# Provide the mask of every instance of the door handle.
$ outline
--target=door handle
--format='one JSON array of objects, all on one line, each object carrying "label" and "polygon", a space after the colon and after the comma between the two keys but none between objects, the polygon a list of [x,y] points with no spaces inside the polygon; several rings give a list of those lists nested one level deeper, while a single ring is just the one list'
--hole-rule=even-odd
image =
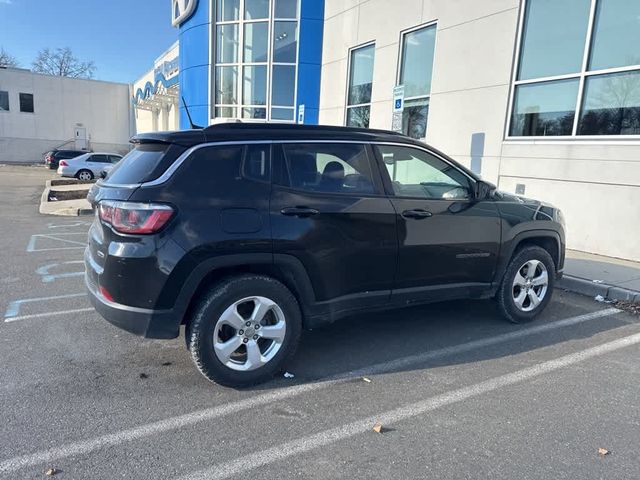
[{"label": "door handle", "polygon": [[281,210],[281,214],[287,216],[295,216],[304,218],[319,214],[319,211],[315,209],[307,207],[286,207]]},{"label": "door handle", "polygon": [[419,219],[428,218],[432,216],[432,213],[428,211],[420,209],[417,209],[413,210],[406,210],[402,212],[402,217],[406,218],[410,218]]}]

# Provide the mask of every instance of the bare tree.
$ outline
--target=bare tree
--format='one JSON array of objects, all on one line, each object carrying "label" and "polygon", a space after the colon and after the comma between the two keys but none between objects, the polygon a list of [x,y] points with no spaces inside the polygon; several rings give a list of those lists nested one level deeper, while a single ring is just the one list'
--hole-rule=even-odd
[{"label": "bare tree", "polygon": [[0,67],[7,67],[14,68],[19,66],[19,63],[17,59],[2,48],[0,46]]},{"label": "bare tree", "polygon": [[79,78],[92,78],[96,68],[92,61],[82,62],[75,56],[69,47],[59,48],[53,50],[46,48],[42,49],[38,54],[32,65],[33,71],[51,75]]}]

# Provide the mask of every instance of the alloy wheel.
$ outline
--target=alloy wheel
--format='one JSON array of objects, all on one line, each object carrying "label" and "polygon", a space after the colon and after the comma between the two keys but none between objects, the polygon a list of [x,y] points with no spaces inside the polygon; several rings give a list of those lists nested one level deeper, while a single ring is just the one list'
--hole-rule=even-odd
[{"label": "alloy wheel", "polygon": [[547,270],[543,262],[536,260],[530,260],[523,264],[518,270],[513,281],[512,290],[513,301],[518,309],[525,312],[529,312],[535,310],[543,301],[547,293],[549,280]]},{"label": "alloy wheel", "polygon": [[83,171],[78,174],[78,179],[82,181],[89,181],[92,179],[92,175],[89,172]]},{"label": "alloy wheel", "polygon": [[216,324],[214,331],[213,345],[216,356],[226,367],[238,371],[249,371],[257,369],[272,360],[281,348],[285,338],[286,330],[286,321],[282,309],[271,299],[259,296],[242,298],[229,306],[222,314]]}]

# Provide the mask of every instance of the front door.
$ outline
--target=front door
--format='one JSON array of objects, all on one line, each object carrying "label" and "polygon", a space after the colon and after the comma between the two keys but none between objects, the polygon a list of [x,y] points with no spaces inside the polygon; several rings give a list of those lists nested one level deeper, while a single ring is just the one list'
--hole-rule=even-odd
[{"label": "front door", "polygon": [[274,144],[274,175],[270,209],[274,254],[295,257],[304,267],[311,281],[317,302],[326,304],[336,311],[385,303],[389,300],[397,261],[397,240],[395,211],[390,200],[384,194],[378,169],[370,147],[362,144],[346,143],[311,143]]},{"label": "front door", "polygon": [[415,147],[388,145],[377,145],[379,164],[396,212],[399,246],[398,268],[393,296],[405,294],[408,300],[442,299],[467,296],[486,288],[492,281],[500,245],[500,225],[497,209],[492,201],[476,201],[473,197],[473,181],[467,174],[439,156]]}]

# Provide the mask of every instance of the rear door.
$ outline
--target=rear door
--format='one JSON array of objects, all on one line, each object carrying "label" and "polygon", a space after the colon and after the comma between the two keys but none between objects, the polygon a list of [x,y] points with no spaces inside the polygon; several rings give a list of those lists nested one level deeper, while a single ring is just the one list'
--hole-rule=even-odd
[{"label": "rear door", "polygon": [[397,241],[395,213],[390,201],[384,194],[379,174],[369,145],[353,143],[309,143],[274,144],[274,174],[270,209],[274,254],[295,257],[302,265],[309,276],[318,302],[325,302],[336,310],[346,310],[388,302],[397,260]]},{"label": "rear door", "polygon": [[381,145],[376,147],[382,174],[396,212],[399,246],[398,268],[393,298],[403,301],[419,301],[471,295],[488,287],[492,281],[496,264],[500,240],[500,226],[498,213],[493,200],[474,200],[474,181],[464,172],[435,153],[409,146]]},{"label": "rear door", "polygon": [[99,178],[101,172],[105,166],[111,164],[110,159],[108,155],[102,154],[93,154],[88,157],[86,163],[86,168],[89,168],[93,173],[94,177]]}]

